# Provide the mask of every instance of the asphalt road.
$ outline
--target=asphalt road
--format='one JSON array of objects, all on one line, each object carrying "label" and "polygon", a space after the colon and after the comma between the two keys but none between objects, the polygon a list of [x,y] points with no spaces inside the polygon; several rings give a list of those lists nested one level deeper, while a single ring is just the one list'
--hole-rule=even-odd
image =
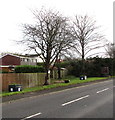
[{"label": "asphalt road", "polygon": [[113,88],[115,87],[113,84],[113,80],[109,80],[107,81],[96,83],[91,83],[93,84],[77,87],[71,88],[60,91],[32,97],[26,98],[19,100],[14,101],[10,103],[3,103],[2,108],[3,113],[2,114],[3,116],[1,117],[6,118],[20,118],[20,120],[28,120],[31,118],[113,118],[114,113],[113,108]]}]

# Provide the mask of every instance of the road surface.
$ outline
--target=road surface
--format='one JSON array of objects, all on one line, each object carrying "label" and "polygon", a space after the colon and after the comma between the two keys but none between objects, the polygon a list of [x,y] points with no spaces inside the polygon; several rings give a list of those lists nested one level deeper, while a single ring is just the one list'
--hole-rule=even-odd
[{"label": "road surface", "polygon": [[3,103],[2,107],[3,115],[2,117],[5,118],[20,118],[20,120],[28,120],[31,118],[113,118],[113,96],[113,88],[115,87],[113,84],[113,80],[109,80],[107,81],[96,83],[91,83],[93,84],[77,87],[71,88],[56,92],[46,94],[23,99],[14,101],[10,103]]}]

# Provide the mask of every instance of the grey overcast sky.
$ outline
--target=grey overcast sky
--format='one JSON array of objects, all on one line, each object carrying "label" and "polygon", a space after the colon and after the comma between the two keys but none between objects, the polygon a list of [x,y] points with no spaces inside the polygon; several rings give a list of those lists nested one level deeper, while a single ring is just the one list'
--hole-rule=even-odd
[{"label": "grey overcast sky", "polygon": [[78,15],[83,15],[87,14],[88,16],[92,17],[97,21],[97,25],[99,26],[103,26],[101,27],[101,31],[106,37],[110,42],[113,42],[113,0],[1,0],[0,3],[0,19],[1,17],[0,24],[0,31],[1,35],[0,40],[1,38],[0,47],[0,53],[3,52],[12,52],[23,53],[23,47],[21,46],[16,45],[13,41],[14,40],[18,40],[22,39],[21,29],[21,24],[26,23],[31,23],[34,21],[33,16],[30,10],[34,9],[38,9],[39,10],[43,7],[46,9],[53,9],[68,17],[73,17],[77,14]]}]

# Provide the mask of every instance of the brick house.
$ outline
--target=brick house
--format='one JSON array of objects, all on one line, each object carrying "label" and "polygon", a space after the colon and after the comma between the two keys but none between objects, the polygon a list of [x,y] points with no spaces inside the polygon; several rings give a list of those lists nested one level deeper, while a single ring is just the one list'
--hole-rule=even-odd
[{"label": "brick house", "polygon": [[7,54],[5,55],[0,57],[0,70],[11,71],[12,69],[13,68],[18,65],[37,65],[37,61],[36,57],[23,55],[24,56],[20,55],[22,56],[18,55]]}]

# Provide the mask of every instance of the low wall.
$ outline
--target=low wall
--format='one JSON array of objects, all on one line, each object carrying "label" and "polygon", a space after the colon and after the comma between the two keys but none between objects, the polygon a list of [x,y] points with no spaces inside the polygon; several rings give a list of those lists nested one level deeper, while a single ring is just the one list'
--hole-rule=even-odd
[{"label": "low wall", "polygon": [[27,88],[32,87],[43,85],[45,81],[45,73],[8,73],[4,74],[0,74],[0,78],[3,78],[1,79],[0,80],[1,85],[2,83],[2,91],[8,91],[8,85],[11,84],[21,84],[23,88]]}]

